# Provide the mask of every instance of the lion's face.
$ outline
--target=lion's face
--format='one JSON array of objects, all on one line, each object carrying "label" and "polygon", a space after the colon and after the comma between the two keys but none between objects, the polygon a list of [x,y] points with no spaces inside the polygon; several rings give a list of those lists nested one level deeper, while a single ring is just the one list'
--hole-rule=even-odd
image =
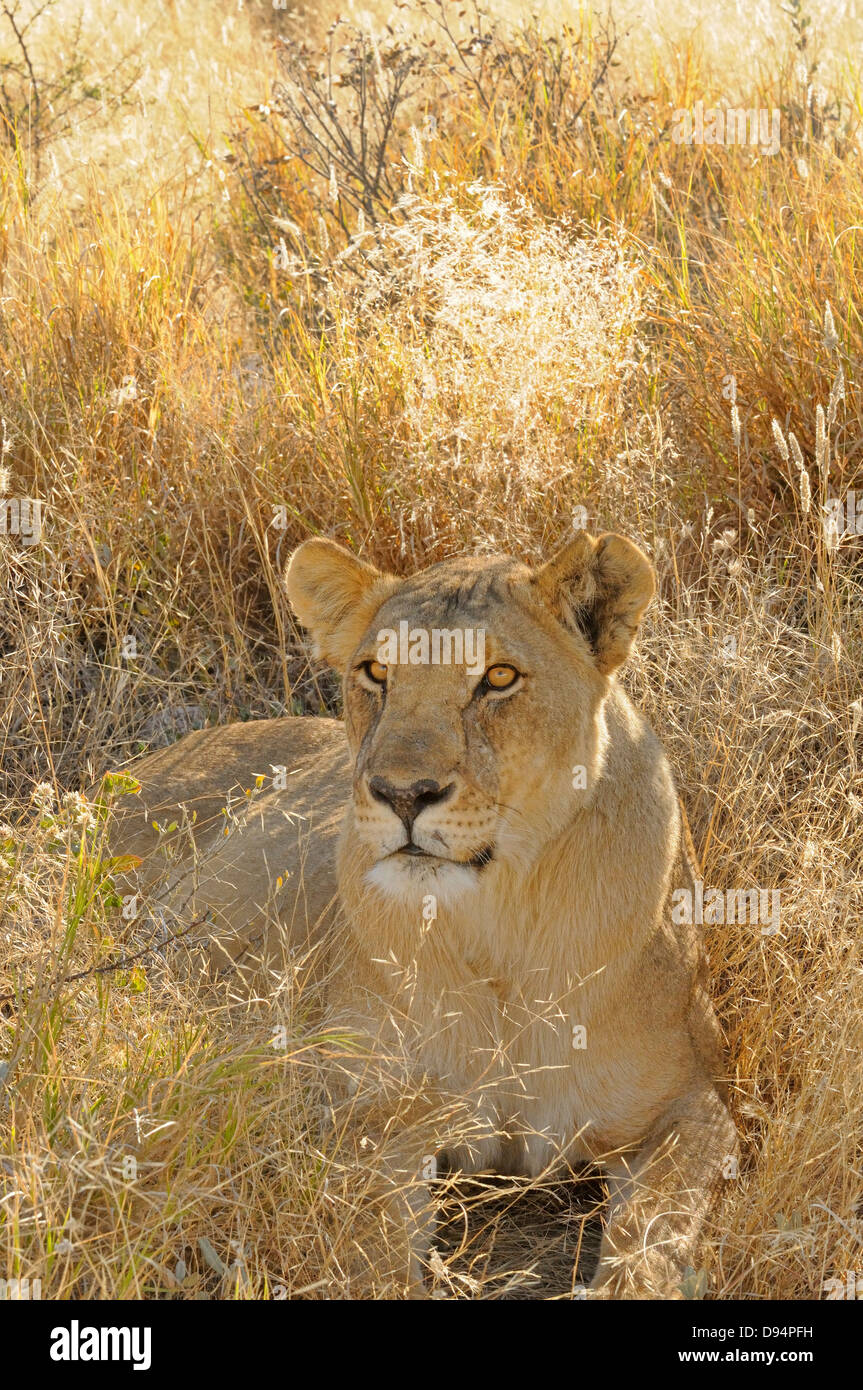
[{"label": "lion's face", "polygon": [[309,541],[291,558],[288,592],[299,619],[312,630],[320,653],[343,672],[346,728],[354,759],[352,821],[369,854],[369,880],[388,894],[413,898],[419,893],[450,897],[474,886],[504,861],[526,868],[587,802],[601,772],[604,747],[603,705],[611,675],[630,648],[637,624],[653,592],[652,570],[640,550],[618,536],[594,540],[583,533],[554,560],[535,571],[508,557],[449,561],[404,580],[378,573],[329,541]]},{"label": "lion's face", "polygon": [[468,887],[503,857],[529,863],[541,843],[564,823],[576,797],[572,768],[577,763],[595,769],[600,733],[599,712],[607,684],[587,653],[531,602],[528,571],[507,560],[440,565],[403,583],[375,614],[345,671],[345,719],[354,756],[354,822],[358,834],[373,852],[378,867],[372,880],[388,890]]}]

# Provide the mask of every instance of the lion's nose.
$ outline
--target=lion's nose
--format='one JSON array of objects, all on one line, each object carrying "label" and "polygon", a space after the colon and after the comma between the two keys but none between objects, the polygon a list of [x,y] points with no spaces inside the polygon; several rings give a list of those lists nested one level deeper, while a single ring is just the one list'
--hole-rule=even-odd
[{"label": "lion's nose", "polygon": [[416,818],[425,808],[442,802],[449,798],[455,788],[453,782],[441,788],[439,783],[431,779],[418,780],[406,787],[396,786],[380,776],[373,776],[368,782],[369,790],[375,799],[390,806],[404,824],[409,835]]}]

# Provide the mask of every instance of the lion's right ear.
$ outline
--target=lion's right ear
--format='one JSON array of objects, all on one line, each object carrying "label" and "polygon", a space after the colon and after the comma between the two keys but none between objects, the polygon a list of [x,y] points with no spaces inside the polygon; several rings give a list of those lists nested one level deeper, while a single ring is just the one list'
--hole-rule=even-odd
[{"label": "lion's right ear", "polygon": [[340,671],[344,670],[370,623],[376,610],[398,583],[396,577],[383,574],[370,564],[360,560],[334,541],[315,537],[301,544],[291,557],[285,575],[285,584],[289,600],[298,621],[312,633],[315,655]]}]

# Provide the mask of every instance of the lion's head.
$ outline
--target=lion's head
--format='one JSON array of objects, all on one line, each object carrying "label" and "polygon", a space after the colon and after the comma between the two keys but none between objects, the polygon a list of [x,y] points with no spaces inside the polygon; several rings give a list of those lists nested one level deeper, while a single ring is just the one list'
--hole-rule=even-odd
[{"label": "lion's head", "polygon": [[430,892],[449,898],[472,886],[503,861],[525,869],[589,799],[602,769],[605,740],[603,708],[614,674],[631,649],[638,625],[656,587],[650,562],[634,544],[614,533],[596,539],[582,531],[554,558],[536,569],[507,557],[460,559],[441,563],[404,579],[380,572],[328,539],[307,540],[292,556],[286,578],[289,599],[300,622],[312,632],[316,652],[343,675],[346,728],[354,762],[352,815],[357,835],[369,852],[368,880],[389,895],[408,899]]}]

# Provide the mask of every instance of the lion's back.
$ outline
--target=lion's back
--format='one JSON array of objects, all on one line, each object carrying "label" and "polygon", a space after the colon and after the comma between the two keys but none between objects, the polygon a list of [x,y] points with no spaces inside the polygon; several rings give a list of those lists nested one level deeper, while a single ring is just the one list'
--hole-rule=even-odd
[{"label": "lion's back", "polygon": [[350,761],[343,723],[337,720],[309,717],[287,717],[211,728],[192,733],[175,744],[131,763],[127,770],[140,784],[140,791],[118,799],[110,830],[110,852],[142,859],[134,881],[144,889],[154,886],[187,916],[199,910],[210,912],[217,932],[239,935],[277,920],[290,926],[292,935],[300,938],[327,922],[336,898],[335,849],[344,809],[350,794]]}]

